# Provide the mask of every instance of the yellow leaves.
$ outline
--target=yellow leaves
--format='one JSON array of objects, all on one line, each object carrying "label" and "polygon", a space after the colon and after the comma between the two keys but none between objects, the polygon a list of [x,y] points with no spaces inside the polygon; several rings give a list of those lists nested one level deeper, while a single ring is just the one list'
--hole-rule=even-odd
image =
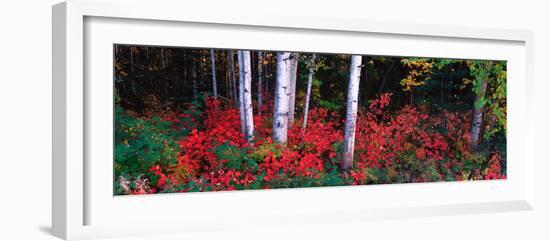
[{"label": "yellow leaves", "polygon": [[472,80],[467,78],[463,78],[463,83],[464,84],[460,85],[459,89],[462,90],[466,88],[469,84],[473,82]]},{"label": "yellow leaves", "polygon": [[468,60],[467,60],[463,62],[467,65],[465,66],[472,67],[473,66],[473,62]]},{"label": "yellow leaves", "polygon": [[402,89],[405,91],[412,91],[412,87],[420,86],[425,84],[425,82],[423,81],[418,81],[410,75],[406,75],[408,76],[406,78],[401,80],[400,84],[405,87]]},{"label": "yellow leaves", "polygon": [[497,77],[498,79],[502,79],[505,80],[507,76],[507,71],[503,70],[503,71],[498,72]]},{"label": "yellow leaves", "polygon": [[169,172],[174,174],[174,176],[177,182],[180,183],[186,180],[191,174],[187,165],[173,165],[168,168],[168,170]]},{"label": "yellow leaves", "polygon": [[405,78],[401,80],[400,84],[403,86],[403,91],[412,91],[414,87],[421,86],[425,84],[425,80],[429,80],[429,75],[432,73],[433,63],[429,61],[422,59],[403,59],[401,62],[410,69],[409,72]]}]

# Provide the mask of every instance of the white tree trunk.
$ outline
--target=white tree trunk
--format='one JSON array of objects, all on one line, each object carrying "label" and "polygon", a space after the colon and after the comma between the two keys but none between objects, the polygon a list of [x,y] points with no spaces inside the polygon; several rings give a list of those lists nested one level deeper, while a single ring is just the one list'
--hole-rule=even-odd
[{"label": "white tree trunk", "polygon": [[245,83],[244,82],[245,88],[244,90],[245,94],[244,98],[246,115],[247,139],[250,142],[254,139],[254,131],[253,110],[252,93],[252,89],[251,84],[252,86],[251,58],[250,51],[243,51],[244,65]]},{"label": "white tree trunk", "polygon": [[265,99],[266,112],[269,112],[270,92],[269,87],[270,71],[269,73],[271,63],[269,63],[266,65],[266,69],[264,74],[265,78],[264,79],[265,92],[264,101]]},{"label": "white tree trunk", "polygon": [[303,126],[302,126],[304,133],[305,131],[307,126],[308,116],[309,105],[311,93],[312,80],[313,78],[314,71],[313,67],[315,62],[316,54],[312,54],[308,68],[308,78],[306,94],[304,107],[303,120]]},{"label": "white tree trunk", "polygon": [[297,53],[293,53],[291,58],[290,69],[290,89],[289,110],[289,115],[288,119],[289,125],[290,126],[293,124],[294,120],[295,108],[296,86],[298,63],[299,54]]},{"label": "white tree trunk", "polygon": [[262,90],[263,92],[262,85],[263,80],[262,71],[262,66],[263,58],[262,51],[258,51],[258,61],[257,65],[258,83],[257,87],[258,91],[258,112],[260,116],[262,112],[262,104],[263,106],[262,99]]},{"label": "white tree trunk", "polygon": [[239,50],[239,55],[238,53],[239,61],[239,66],[241,75],[239,77],[239,81],[241,82],[242,90],[239,92],[243,95],[239,98],[242,100],[241,109],[243,111],[244,121],[244,131],[245,137],[250,143],[253,139],[254,126],[253,117],[252,95],[251,90],[251,60],[250,51],[243,51]]},{"label": "white tree trunk", "polygon": [[216,74],[215,57],[214,50],[212,49],[210,49],[210,54],[211,70],[212,82],[213,94],[214,98],[217,98],[217,87]]},{"label": "white tree trunk", "polygon": [[228,57],[229,60],[230,76],[231,81],[233,98],[236,105],[240,104],[239,103],[239,101],[237,91],[237,87],[235,74],[234,57],[234,52],[233,50],[229,50]]},{"label": "white tree trunk", "polygon": [[350,70],[350,74],[348,86],[347,105],[346,117],[345,126],[345,134],[343,148],[343,169],[347,171],[353,166],[353,158],[355,139],[355,134],[357,114],[358,98],[360,79],[360,75],[362,64],[362,56],[358,55],[352,55],[351,59]]},{"label": "white tree trunk", "polygon": [[290,52],[278,52],[276,62],[276,72],[274,96],[274,102],[273,133],[273,141],[277,143],[287,143],[288,119],[289,110],[290,80]]},{"label": "white tree trunk", "polygon": [[243,97],[244,99],[244,81],[243,66],[242,59],[243,61],[242,54],[242,53],[239,49],[237,52],[238,68],[239,72],[239,88],[238,101],[240,117],[241,131],[244,137],[246,137],[246,126],[245,111]]},{"label": "white tree trunk", "polygon": [[477,94],[475,98],[473,111],[472,116],[471,139],[470,144],[471,150],[476,151],[478,151],[481,137],[480,134],[482,129],[483,123],[483,107],[476,108],[476,103],[482,99],[482,98],[485,94],[487,86],[487,80],[483,80],[483,81],[481,85],[480,93]]}]

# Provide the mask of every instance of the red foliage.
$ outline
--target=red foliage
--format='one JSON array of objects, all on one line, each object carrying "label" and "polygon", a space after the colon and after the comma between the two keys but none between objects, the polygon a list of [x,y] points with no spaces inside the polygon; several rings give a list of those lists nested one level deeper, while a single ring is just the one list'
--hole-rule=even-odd
[{"label": "red foliage", "polygon": [[162,171],[162,168],[158,165],[156,165],[149,168],[149,172],[153,173],[154,175],[158,176],[158,180],[156,184],[157,187],[161,188],[165,188],[167,185],[167,183],[166,182],[168,178],[166,176]]},{"label": "red foliage", "polygon": [[[180,118],[191,118],[195,126],[186,137],[178,141],[181,148],[176,166],[168,167],[153,166],[148,170],[158,178],[157,183],[153,183],[154,191],[179,186],[174,191],[212,191],[254,188],[266,188],[292,186],[293,177],[318,180],[332,170],[340,170],[341,154],[340,146],[343,140],[343,121],[339,114],[325,109],[310,109],[306,130],[302,129],[301,120],[297,120],[289,128],[287,145],[274,144],[271,139],[271,115],[265,114],[268,106],[264,105],[263,116],[254,115],[255,140],[253,147],[246,142],[240,128],[239,110],[222,105],[219,100],[207,98],[206,107],[199,120],[188,114],[170,114],[164,118],[176,124],[180,123]],[[391,100],[391,94],[384,94],[370,103],[368,111],[360,111],[357,118],[354,166],[350,173],[338,174],[341,179],[340,185],[373,183],[371,170],[385,170],[388,177],[397,180],[398,176],[417,182],[435,180],[443,180],[450,175],[456,180],[462,180],[470,172],[462,171],[464,158],[474,159],[475,155],[468,148],[469,113],[458,113],[442,112],[441,116],[430,116],[420,112],[414,106],[406,106],[396,111],[387,110]],[[238,148],[253,164],[243,162],[237,165],[227,165],[235,160],[218,159],[214,150],[221,145],[227,145]],[[486,169],[470,175],[472,179],[501,179],[506,177],[502,174],[499,154],[493,154]],[[414,162],[420,169],[411,169],[406,163]],[[445,132],[436,131],[436,128],[444,128]],[[451,167],[457,167],[459,171],[451,171]]]},{"label": "red foliage", "polygon": [[498,154],[493,154],[491,158],[489,160],[489,166],[484,176],[484,179],[488,180],[499,179],[504,179],[507,177],[506,176],[501,174],[500,157]]},{"label": "red foliage", "polygon": [[399,158],[405,153],[414,153],[417,158],[421,160],[442,160],[443,154],[449,146],[439,133],[429,132],[429,128],[422,128],[422,122],[427,119],[427,115],[419,113],[413,106],[406,106],[394,115],[391,115],[383,109],[388,106],[391,95],[385,94],[378,100],[372,101],[370,105],[370,111],[358,116],[355,149],[359,157],[356,161],[359,168],[386,168],[400,162]]}]

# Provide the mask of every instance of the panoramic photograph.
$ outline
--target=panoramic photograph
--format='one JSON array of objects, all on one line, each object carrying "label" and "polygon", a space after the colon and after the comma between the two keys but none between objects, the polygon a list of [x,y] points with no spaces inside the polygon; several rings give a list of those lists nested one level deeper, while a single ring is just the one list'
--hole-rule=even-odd
[{"label": "panoramic photograph", "polygon": [[389,56],[231,49],[220,49],[113,44],[114,162],[114,195],[135,195],[165,193],[198,192],[362,185],[489,180],[506,179],[506,80],[506,61],[400,56]]}]

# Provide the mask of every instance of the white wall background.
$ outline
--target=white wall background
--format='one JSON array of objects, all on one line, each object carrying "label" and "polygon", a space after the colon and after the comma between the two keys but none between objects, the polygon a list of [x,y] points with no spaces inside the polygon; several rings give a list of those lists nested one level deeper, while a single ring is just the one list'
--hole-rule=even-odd
[{"label": "white wall background", "polygon": [[[549,159],[545,150],[550,143],[549,101],[545,92],[550,91],[550,84],[546,75],[550,72],[550,23],[549,7],[545,1],[464,0],[456,1],[426,0],[409,1],[405,0],[363,1],[340,0],[336,1],[298,1],[294,0],[246,1],[201,0],[192,4],[204,6],[204,11],[214,11],[220,14],[233,14],[252,11],[283,11],[293,15],[365,19],[372,20],[406,22],[533,30],[535,34],[535,63],[537,150],[537,191],[535,211],[523,212],[408,219],[326,225],[306,225],[294,228],[286,227],[275,230],[227,230],[217,233],[203,233],[177,236],[126,238],[117,240],[216,240],[222,239],[259,240],[357,240],[400,240],[550,240],[550,190],[546,172],[550,170]],[[57,240],[50,234],[51,204],[51,7],[58,0],[21,0],[4,2],[0,9],[0,240]]]}]

